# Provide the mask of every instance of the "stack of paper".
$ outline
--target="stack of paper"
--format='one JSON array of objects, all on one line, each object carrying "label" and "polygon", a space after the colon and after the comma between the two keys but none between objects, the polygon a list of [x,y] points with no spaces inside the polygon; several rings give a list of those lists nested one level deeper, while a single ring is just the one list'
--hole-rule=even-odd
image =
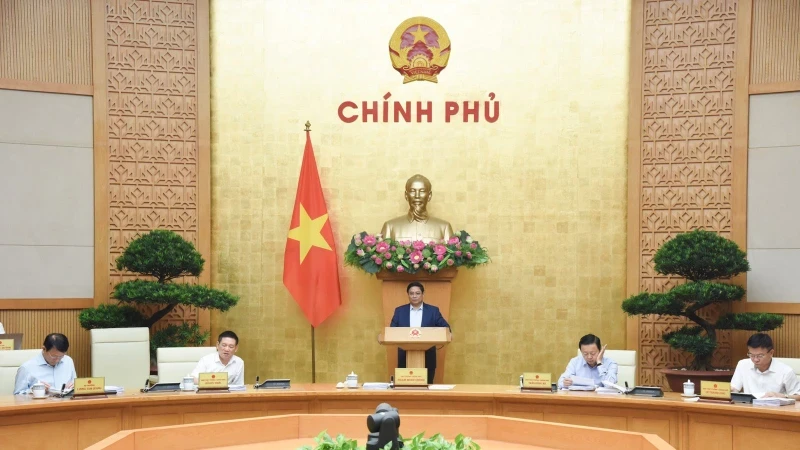
[{"label": "stack of paper", "polygon": [[594,391],[599,394],[614,395],[618,394],[622,394],[622,391],[612,387],[599,387]]},{"label": "stack of paper", "polygon": [[388,390],[389,388],[389,383],[377,382],[365,382],[362,384],[362,388],[366,390]]},{"label": "stack of paper", "polygon": [[795,403],[795,399],[791,398],[764,397],[762,398],[757,398],[753,400],[753,406],[782,406],[791,405]]},{"label": "stack of paper", "polygon": [[450,390],[454,389],[455,385],[441,385],[433,384],[428,386],[429,391],[430,390]]},{"label": "stack of paper", "polygon": [[246,386],[244,385],[229,385],[228,388],[228,390],[232,392],[239,391],[246,391]]},{"label": "stack of paper", "polygon": [[594,385],[589,386],[585,385],[572,385],[568,387],[568,390],[573,391],[592,391],[596,390]]},{"label": "stack of paper", "polygon": [[104,385],[105,394],[111,395],[114,394],[121,394],[124,392],[124,388],[120,386],[118,386],[106,385],[105,387]]}]

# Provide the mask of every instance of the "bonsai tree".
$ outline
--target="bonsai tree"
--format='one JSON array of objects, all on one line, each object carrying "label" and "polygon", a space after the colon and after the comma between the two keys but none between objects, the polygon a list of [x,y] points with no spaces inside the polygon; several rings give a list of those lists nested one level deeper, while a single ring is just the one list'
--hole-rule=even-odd
[{"label": "bonsai tree", "polygon": [[725,313],[715,321],[700,315],[700,311],[708,306],[742,300],[746,290],[739,286],[712,280],[725,280],[750,270],[746,255],[734,242],[709,231],[697,230],[681,234],[666,242],[654,255],[655,270],[660,274],[681,276],[688,281],[664,293],[640,293],[623,301],[622,308],[628,315],[648,315],[652,314],[683,317],[697,325],[687,325],[675,331],[664,334],[663,339],[671,348],[687,352],[695,357],[688,369],[693,370],[712,370],[712,357],[717,345],[717,330],[749,330],[762,332],[775,329],[783,325],[783,315],[760,313]]},{"label": "bonsai tree", "polygon": [[[174,232],[166,230],[154,230],[133,240],[116,261],[116,269],[129,271],[149,278],[125,281],[115,286],[111,297],[119,300],[119,304],[106,304],[82,310],[79,316],[80,325],[86,329],[102,328],[151,327],[168,314],[178,305],[194,306],[199,308],[226,311],[237,304],[238,298],[227,292],[200,285],[173,282],[178,278],[190,276],[197,277],[203,271],[204,259],[192,244]],[[202,345],[208,338],[209,332],[202,332],[198,324],[185,324],[179,325],[169,325],[153,334],[151,341],[151,355],[159,347],[192,346]],[[157,305],[157,311],[149,316],[143,314],[141,306]]]}]

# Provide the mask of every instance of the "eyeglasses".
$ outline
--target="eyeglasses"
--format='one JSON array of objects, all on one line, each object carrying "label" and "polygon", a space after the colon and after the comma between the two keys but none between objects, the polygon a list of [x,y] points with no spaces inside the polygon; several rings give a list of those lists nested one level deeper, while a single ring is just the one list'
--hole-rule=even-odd
[{"label": "eyeglasses", "polygon": [[591,353],[582,353],[584,357],[590,357],[588,356],[594,357],[598,355],[598,353],[597,352],[593,352]]},{"label": "eyeglasses", "polygon": [[764,358],[764,357],[768,355],[768,353],[766,354],[753,354],[748,352],[747,354],[748,358],[756,360],[760,360]]}]

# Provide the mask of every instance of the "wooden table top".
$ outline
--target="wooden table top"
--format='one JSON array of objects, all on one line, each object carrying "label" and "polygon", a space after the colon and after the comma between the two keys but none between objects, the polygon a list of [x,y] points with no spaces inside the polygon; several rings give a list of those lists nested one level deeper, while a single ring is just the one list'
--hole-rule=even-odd
[{"label": "wooden table top", "polygon": [[706,413],[724,410],[726,414],[749,416],[756,415],[763,418],[800,419],[800,404],[780,407],[763,407],[744,404],[726,404],[695,402],[687,402],[677,393],[665,393],[665,397],[657,398],[622,395],[606,395],[589,392],[562,391],[557,393],[523,393],[513,385],[458,385],[452,390],[385,390],[337,389],[334,384],[294,384],[290,390],[255,390],[250,385],[246,391],[223,393],[152,393],[130,392],[98,399],[81,399],[77,400],[52,398],[34,400],[30,395],[0,396],[0,417],[13,414],[70,410],[96,409],[106,406],[151,406],[167,404],[184,405],[222,401],[228,402],[268,401],[356,399],[374,398],[389,402],[393,399],[419,399],[449,401],[467,400],[472,401],[497,401],[519,403],[556,404],[561,405],[618,407],[651,410],[675,410],[699,413]]}]

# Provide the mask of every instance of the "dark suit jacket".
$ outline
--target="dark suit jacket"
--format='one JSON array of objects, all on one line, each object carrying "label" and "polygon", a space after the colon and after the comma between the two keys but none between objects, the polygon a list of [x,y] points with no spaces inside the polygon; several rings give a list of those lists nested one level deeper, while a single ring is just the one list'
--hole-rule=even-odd
[{"label": "dark suit jacket", "polygon": [[[451,328],[442,315],[438,307],[429,304],[423,303],[423,310],[421,327],[444,327]],[[393,327],[410,327],[410,312],[411,306],[410,303],[396,308],[390,326]],[[436,348],[432,347],[425,352],[425,364],[426,368],[436,368]],[[402,368],[406,367],[406,351],[398,348],[398,367]]]}]

